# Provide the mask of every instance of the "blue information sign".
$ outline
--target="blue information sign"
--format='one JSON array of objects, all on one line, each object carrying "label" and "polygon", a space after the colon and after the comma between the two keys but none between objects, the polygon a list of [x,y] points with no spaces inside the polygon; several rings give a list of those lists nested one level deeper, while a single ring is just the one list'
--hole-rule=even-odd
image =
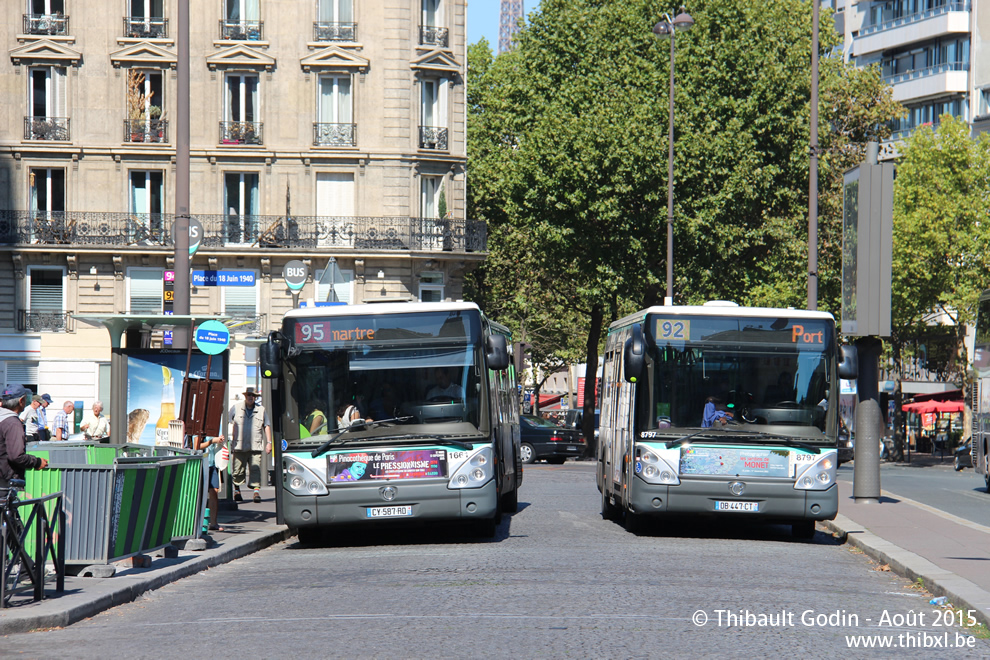
[{"label": "blue information sign", "polygon": [[203,323],[196,329],[195,338],[196,345],[199,350],[208,355],[216,355],[221,353],[227,348],[230,338],[230,333],[227,327],[219,321],[211,320]]},{"label": "blue information sign", "polygon": [[255,275],[254,271],[213,270],[205,270],[201,271],[193,270],[192,273],[191,284],[194,286],[255,286]]}]

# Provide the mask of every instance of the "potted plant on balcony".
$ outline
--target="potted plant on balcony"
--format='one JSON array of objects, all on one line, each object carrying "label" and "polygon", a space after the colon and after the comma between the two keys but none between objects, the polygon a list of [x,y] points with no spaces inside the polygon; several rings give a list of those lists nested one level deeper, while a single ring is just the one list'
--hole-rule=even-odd
[{"label": "potted plant on balcony", "polygon": [[154,141],[161,141],[163,137],[164,132],[162,120],[164,114],[162,108],[156,105],[153,105],[148,108],[149,127],[149,131],[154,138]]},{"label": "potted plant on balcony", "polygon": [[147,118],[145,108],[147,98],[143,91],[145,76],[142,72],[132,70],[128,72],[127,86],[128,126],[130,134],[130,142],[143,142],[145,138],[145,122]]}]

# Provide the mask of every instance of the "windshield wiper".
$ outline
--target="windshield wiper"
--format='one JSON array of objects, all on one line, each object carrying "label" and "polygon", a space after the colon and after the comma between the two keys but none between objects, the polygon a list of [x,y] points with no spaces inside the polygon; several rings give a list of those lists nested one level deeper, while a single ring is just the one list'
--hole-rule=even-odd
[{"label": "windshield wiper", "polygon": [[664,445],[668,449],[672,448],[677,445],[682,445],[687,443],[687,441],[694,437],[701,435],[709,435],[710,433],[708,430],[698,431],[681,437],[675,440],[669,441]]},{"label": "windshield wiper", "polygon": [[388,423],[397,422],[403,423],[412,420],[413,416],[404,416],[370,422],[363,422],[349,426],[339,431],[319,447],[311,452],[311,457],[317,458],[328,450],[340,437],[349,432],[359,430],[365,430],[372,427]]}]

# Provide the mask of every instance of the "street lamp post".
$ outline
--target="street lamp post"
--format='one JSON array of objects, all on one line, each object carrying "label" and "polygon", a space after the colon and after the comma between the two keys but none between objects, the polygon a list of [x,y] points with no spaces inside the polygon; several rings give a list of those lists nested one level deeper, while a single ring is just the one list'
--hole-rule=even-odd
[{"label": "street lamp post", "polygon": [[670,75],[668,137],[669,144],[668,167],[668,206],[667,229],[667,263],[665,304],[673,304],[673,227],[674,199],[673,195],[674,159],[674,91],[675,77],[674,73],[675,51],[675,32],[679,30],[686,30],[694,25],[694,20],[682,7],[680,12],[672,19],[669,14],[664,14],[662,19],[653,26],[653,33],[662,38],[670,37]]}]

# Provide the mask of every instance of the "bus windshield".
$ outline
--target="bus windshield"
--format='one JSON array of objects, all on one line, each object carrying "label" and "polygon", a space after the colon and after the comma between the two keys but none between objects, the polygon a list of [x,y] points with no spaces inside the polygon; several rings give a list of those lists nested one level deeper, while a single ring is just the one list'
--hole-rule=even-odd
[{"label": "bus windshield", "polygon": [[[292,319],[294,326],[287,328],[296,341],[285,362],[286,403],[283,420],[283,438],[290,444],[314,444],[350,426],[363,433],[361,422],[401,418],[402,432],[460,434],[477,433],[488,425],[482,400],[484,358],[472,336],[478,325],[468,316],[444,313],[394,316],[314,318]],[[389,426],[368,427],[368,437],[394,435],[397,431]]]},{"label": "bus windshield", "polygon": [[828,395],[831,375],[835,341],[832,326],[822,321],[802,319],[690,317],[654,318],[647,323],[651,348],[650,391],[653,399],[647,403],[651,429],[724,427],[728,430],[744,428],[753,431],[784,432],[769,427],[787,426],[786,433],[824,441],[826,428],[830,423]]}]

